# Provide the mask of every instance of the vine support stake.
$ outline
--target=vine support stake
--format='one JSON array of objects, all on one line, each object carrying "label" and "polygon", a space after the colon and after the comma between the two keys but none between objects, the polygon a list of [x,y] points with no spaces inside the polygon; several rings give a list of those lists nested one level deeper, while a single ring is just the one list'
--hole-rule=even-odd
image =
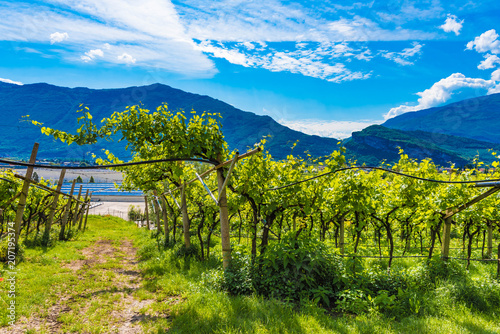
[{"label": "vine support stake", "polygon": [[[15,241],[15,245],[17,246],[21,228],[21,224],[27,199],[30,182],[33,172],[34,167],[30,166],[27,169],[26,174],[21,193],[19,200],[14,223]],[[36,162],[36,158],[39,146],[36,142],[33,147],[29,162],[30,164],[34,164]]]},{"label": "vine support stake", "polygon": [[223,173],[223,168],[217,170],[217,177],[219,197],[220,218],[221,226],[221,241],[223,261],[223,268],[228,268],[231,262],[231,249],[229,229],[229,218],[225,183],[225,179]]},{"label": "vine support stake", "polygon": [[88,199],[87,208],[86,206],[85,220],[83,228],[83,231],[87,230],[86,229],[88,217],[90,209],[90,204],[92,193],[91,193],[89,198]]},{"label": "vine support stake", "polygon": [[187,209],[186,196],[185,192],[186,184],[185,182],[182,182],[181,189],[181,207],[183,226],[185,248],[188,249],[190,248],[190,236],[189,231],[190,227],[188,213]]},{"label": "vine support stake", "polygon": [[79,223],[78,230],[81,230],[85,213],[85,210],[88,205],[89,205],[88,201],[89,193],[89,189],[87,189],[86,192],[85,198],[81,208],[80,218]]},{"label": "vine support stake", "polygon": [[147,227],[148,230],[151,230],[149,217],[149,213],[148,202],[147,196],[143,196],[145,197],[145,211]]},{"label": "vine support stake", "polygon": [[492,258],[493,246],[493,225],[491,221],[488,221],[487,224],[487,258],[490,259]]},{"label": "vine support stake", "polygon": [[500,244],[498,245],[497,262],[497,279],[499,279],[500,277]]},{"label": "vine support stake", "polygon": [[69,215],[71,210],[73,194],[76,182],[75,178],[72,183],[72,184],[68,200],[64,214],[61,224],[61,228],[59,236],[59,240],[64,240],[64,236],[66,224],[67,224]]},{"label": "vine support stake", "polygon": [[58,202],[61,189],[63,184],[66,171],[66,169],[62,169],[60,175],[56,189],[56,193],[54,194],[54,198],[51,206],[51,210],[49,214],[49,217],[45,226],[45,235],[49,236],[50,234],[50,230],[53,223],[54,218],[57,207]]},{"label": "vine support stake", "polygon": [[339,233],[339,241],[341,253],[341,255],[344,255],[345,251],[344,245],[345,233],[345,225],[344,218],[343,216],[340,220]]},{"label": "vine support stake", "polygon": [[75,213],[72,218],[71,225],[75,226],[79,218],[79,214],[80,210],[79,203],[81,203],[81,207],[83,210],[84,203],[80,201],[81,198],[83,185],[80,185],[76,203],[75,206]]},{"label": "vine support stake", "polygon": [[153,196],[152,198],[153,206],[156,218],[156,225],[158,234],[161,228],[160,223],[161,223],[160,218],[160,210],[157,198],[157,191],[155,190],[153,190]]},{"label": "vine support stake", "polygon": [[450,216],[445,218],[443,230],[442,252],[442,258],[444,259],[448,259],[449,255],[449,251],[450,241],[451,231],[452,217]]},{"label": "vine support stake", "polygon": [[[160,196],[161,196],[162,211],[164,222],[164,227],[165,243],[168,244],[169,242],[169,228],[168,223],[167,206],[166,202],[165,195],[161,194]],[[165,181],[164,184],[165,189],[168,186]]]},{"label": "vine support stake", "polygon": [[[230,178],[232,172],[234,168],[239,156],[239,152],[236,152],[234,157],[231,163],[226,177],[221,187],[221,188],[226,189],[226,186]],[[221,198],[222,194],[222,192],[219,192],[219,194],[218,198],[216,202],[219,202]]]}]

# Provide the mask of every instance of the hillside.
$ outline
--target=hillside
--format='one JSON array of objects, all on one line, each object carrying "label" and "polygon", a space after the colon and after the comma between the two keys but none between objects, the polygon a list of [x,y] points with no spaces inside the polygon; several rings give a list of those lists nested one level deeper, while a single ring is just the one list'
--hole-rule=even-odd
[{"label": "hillside", "polygon": [[69,146],[55,142],[40,133],[39,129],[21,120],[23,115],[30,115],[32,119],[43,122],[49,127],[68,131],[76,129],[76,112],[82,102],[89,107],[94,119],[100,120],[115,111],[123,111],[126,106],[142,103],[146,109],[153,109],[166,102],[171,110],[183,109],[189,114],[190,110],[217,112],[222,114],[223,131],[230,148],[245,151],[266,136],[271,135],[267,147],[275,158],[283,158],[291,152],[290,148],[295,141],[300,141],[293,152],[301,154],[306,151],[312,155],[319,156],[331,153],[336,148],[337,140],[304,134],[281,125],[268,116],[262,116],[240,110],[219,100],[206,96],[190,93],[161,84],[115,89],[65,88],[42,83],[19,86],[0,82],[0,113],[3,117],[0,136],[0,157],[10,157],[27,158],[35,141],[40,142],[39,158],[53,158],[76,159],[89,158],[88,152],[99,153],[101,148],[107,148],[120,157],[127,157],[128,153],[124,149],[124,143],[106,142],[88,147]]},{"label": "hillside", "polygon": [[449,166],[451,161],[458,166],[463,166],[471,162],[477,154],[482,161],[489,163],[493,161],[493,157],[488,149],[500,150],[500,145],[498,144],[461,137],[420,131],[404,131],[393,129],[378,125],[373,125],[358,132],[354,132],[351,139],[346,144],[348,157],[356,160],[360,163],[365,163],[368,165],[377,165],[381,161],[394,162],[399,159],[398,152],[401,147],[411,158],[418,159],[431,158],[437,164],[443,166]]},{"label": "hillside", "polygon": [[415,112],[409,112],[388,120],[382,125],[386,127],[396,129],[408,131],[414,131],[418,130],[457,136],[496,143],[500,143],[500,133],[498,130],[500,127],[500,94],[492,94],[490,95],[468,99],[454,103],[445,106],[432,108]]}]

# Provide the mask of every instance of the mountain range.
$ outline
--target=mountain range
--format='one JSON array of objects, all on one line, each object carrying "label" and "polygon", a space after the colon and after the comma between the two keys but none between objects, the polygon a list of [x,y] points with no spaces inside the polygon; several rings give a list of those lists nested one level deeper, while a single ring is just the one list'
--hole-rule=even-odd
[{"label": "mountain range", "polygon": [[[27,159],[34,142],[40,142],[39,159],[85,160],[90,158],[90,152],[99,154],[101,149],[108,149],[120,158],[128,158],[131,154],[124,149],[125,143],[103,141],[91,146],[65,145],[41,134],[38,128],[23,120],[22,116],[27,115],[32,119],[42,122],[47,126],[67,131],[75,131],[77,127],[77,111],[82,103],[89,108],[96,121],[109,116],[115,111],[123,111],[127,106],[139,104],[152,111],[165,102],[171,110],[185,110],[188,117],[191,110],[217,112],[222,115],[223,132],[230,148],[243,152],[257,143],[265,136],[269,136],[266,146],[275,159],[282,159],[292,152],[291,146],[297,142],[292,154],[319,156],[327,155],[338,148],[338,140],[305,134],[288,128],[278,123],[268,116],[260,116],[253,113],[240,110],[222,101],[207,96],[190,93],[161,84],[115,89],[66,88],[43,83],[22,85],[16,85],[0,82],[0,114],[2,118],[0,125],[0,157]],[[461,166],[468,164],[477,154],[485,163],[494,160],[490,150],[500,150],[500,134],[496,130],[500,124],[500,93],[462,101],[441,107],[403,114],[387,121],[381,125],[374,125],[353,134],[351,138],[344,141],[348,158],[362,164],[377,165],[381,161],[392,162],[398,159],[399,147],[411,157],[417,159],[432,158],[437,164],[446,166],[452,163]]]},{"label": "mountain range", "polygon": [[7,84],[0,82],[0,114],[2,118],[0,140],[0,156],[27,158],[35,141],[40,143],[39,158],[63,158],[67,160],[88,158],[88,152],[99,153],[101,149],[108,149],[121,159],[130,156],[125,150],[124,143],[104,141],[90,147],[79,147],[73,144],[69,146],[54,141],[41,133],[37,127],[23,121],[22,115],[30,115],[31,119],[43,122],[46,126],[66,131],[75,131],[77,127],[77,112],[81,103],[88,107],[95,120],[110,116],[115,111],[123,111],[127,106],[142,104],[144,108],[154,110],[163,103],[167,103],[169,110],[184,109],[188,118],[191,110],[217,112],[222,115],[223,132],[230,148],[243,152],[266,136],[271,135],[267,142],[267,148],[275,158],[282,159],[292,152],[291,147],[295,141],[299,141],[293,152],[307,152],[314,156],[321,156],[331,153],[337,146],[337,140],[304,134],[281,125],[268,116],[261,116],[240,110],[226,103],[208,96],[189,93],[163,84],[115,89],[66,88],[42,83],[22,85]]}]

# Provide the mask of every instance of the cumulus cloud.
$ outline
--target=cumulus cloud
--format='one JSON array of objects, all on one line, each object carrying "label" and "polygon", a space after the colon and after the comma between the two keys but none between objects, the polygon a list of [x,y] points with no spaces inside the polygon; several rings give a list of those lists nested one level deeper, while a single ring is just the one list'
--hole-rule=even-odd
[{"label": "cumulus cloud", "polygon": [[443,25],[439,26],[439,28],[440,28],[446,32],[454,32],[457,37],[460,33],[460,29],[461,31],[464,21],[465,20],[460,20],[454,15],[448,14],[448,16]]},{"label": "cumulus cloud", "polygon": [[417,42],[413,42],[413,47],[404,49],[400,52],[396,52],[380,51],[380,55],[385,58],[393,61],[403,66],[409,65],[413,65],[415,61],[411,61],[411,58],[422,53],[421,49],[424,45]]},{"label": "cumulus cloud", "polygon": [[351,136],[352,132],[359,131],[373,124],[381,124],[383,121],[371,121],[367,120],[355,121],[342,121],[320,120],[315,119],[297,120],[293,121],[281,119],[277,121],[283,125],[290,128],[307,134],[340,139],[344,139]]},{"label": "cumulus cloud", "polygon": [[500,59],[498,56],[490,54],[486,54],[488,55],[485,55],[485,60],[484,60],[478,65],[478,69],[487,70],[485,69],[490,69],[494,68],[496,64],[500,64]]},{"label": "cumulus cloud", "polygon": [[500,54],[500,40],[498,39],[499,35],[496,32],[494,28],[485,32],[471,41],[467,45],[467,49],[470,50],[476,49],[475,50],[480,53],[484,53],[489,52],[493,54]]},{"label": "cumulus cloud", "polygon": [[498,69],[494,71],[491,76],[491,79],[495,81],[500,81],[500,69]]},{"label": "cumulus cloud", "polygon": [[491,94],[493,94],[500,93],[500,83],[495,86],[491,87],[488,91],[488,95]]},{"label": "cumulus cloud", "polygon": [[85,61],[83,62],[88,62],[92,61],[98,57],[103,57],[104,55],[103,51],[100,49],[94,49],[84,53],[86,54],[82,56],[81,55],[81,60]]},{"label": "cumulus cloud", "polygon": [[123,53],[123,54],[117,57],[117,59],[121,62],[125,63],[126,64],[134,64],[136,63],[136,59],[129,54],[127,53]]},{"label": "cumulus cloud", "polygon": [[23,85],[23,83],[16,81],[14,81],[10,79],[0,78],[0,82],[9,83],[7,84]]},{"label": "cumulus cloud", "polygon": [[488,94],[500,93],[500,69],[498,69],[491,73],[491,80],[495,81],[496,83],[496,85],[492,87],[488,90]]},{"label": "cumulus cloud", "polygon": [[478,78],[469,78],[460,73],[455,73],[433,84],[431,88],[430,88],[416,94],[421,97],[418,100],[418,104],[413,106],[406,104],[391,109],[388,113],[384,115],[384,119],[389,119],[404,113],[409,112],[416,111],[433,107],[448,101],[452,97],[453,92],[461,88],[491,89],[496,83],[492,80],[486,80]]},{"label": "cumulus cloud", "polygon": [[52,44],[59,43],[69,38],[69,36],[67,32],[62,33],[58,32],[57,32],[50,34],[50,43]]}]

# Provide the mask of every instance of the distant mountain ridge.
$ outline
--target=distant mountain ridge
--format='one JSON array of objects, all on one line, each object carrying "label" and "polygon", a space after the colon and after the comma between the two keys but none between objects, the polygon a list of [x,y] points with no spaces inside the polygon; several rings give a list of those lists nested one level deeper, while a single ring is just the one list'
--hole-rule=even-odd
[{"label": "distant mountain ridge", "polygon": [[500,94],[490,94],[492,95],[483,96],[464,100],[439,107],[432,108],[415,112],[408,112],[388,120],[381,125],[389,128],[410,131],[415,131],[419,130],[423,131],[464,137],[484,141],[496,143],[500,143],[500,108]]},{"label": "distant mountain ridge", "polygon": [[490,150],[500,151],[500,144],[481,141],[468,138],[428,132],[422,131],[405,131],[393,129],[378,125],[373,125],[358,132],[354,132],[351,139],[345,145],[347,149],[347,156],[358,161],[358,163],[364,163],[368,165],[378,165],[380,161],[394,162],[399,159],[398,151],[400,147],[411,158],[421,160],[427,158],[431,158],[437,165],[444,166],[450,166],[452,163],[458,166],[462,167],[472,162],[476,156],[483,162],[490,163],[495,160]]},{"label": "distant mountain ridge", "polygon": [[273,156],[279,159],[284,158],[291,153],[291,148],[294,142],[299,141],[293,152],[301,155],[305,150],[315,157],[329,154],[338,147],[336,139],[308,135],[288,128],[278,123],[268,116],[262,116],[240,110],[226,103],[208,96],[189,93],[163,84],[115,89],[66,88],[42,83],[24,85],[20,86],[0,82],[0,114],[2,118],[0,140],[0,156],[27,158],[35,141],[40,142],[40,158],[55,158],[76,159],[89,158],[89,151],[99,154],[101,148],[107,148],[119,157],[127,157],[123,143],[109,142],[102,142],[90,147],[69,146],[56,142],[40,133],[38,128],[28,123],[21,123],[21,116],[26,115],[51,127],[67,131],[74,131],[77,126],[75,112],[81,103],[87,105],[96,120],[108,117],[115,111],[123,111],[127,106],[141,104],[147,109],[154,110],[163,103],[167,103],[170,110],[184,109],[188,118],[191,110],[217,112],[222,114],[223,132],[230,148],[245,151],[266,136],[273,136],[267,140],[267,148]]}]

